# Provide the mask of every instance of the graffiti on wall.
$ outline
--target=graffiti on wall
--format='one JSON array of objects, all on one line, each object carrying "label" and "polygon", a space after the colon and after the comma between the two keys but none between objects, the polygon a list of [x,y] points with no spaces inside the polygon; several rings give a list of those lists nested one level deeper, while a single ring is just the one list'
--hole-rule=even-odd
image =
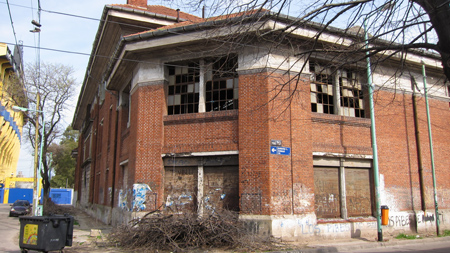
[{"label": "graffiti on wall", "polygon": [[120,189],[119,193],[119,197],[118,206],[119,208],[125,210],[129,210],[129,208],[127,206],[127,197],[128,195],[126,190]]},{"label": "graffiti on wall", "polygon": [[321,229],[320,228],[315,222],[311,222],[310,220],[306,219],[307,220],[299,219],[297,221],[298,226],[301,228],[301,233],[305,235],[306,234],[312,234],[317,235],[321,233]]},{"label": "graffiti on wall", "polygon": [[[417,222],[420,223],[428,223],[426,222],[434,223],[435,221],[435,214],[431,213],[432,214],[418,214],[417,217]],[[444,223],[445,222],[444,217],[445,216],[441,213],[439,213],[439,221],[440,223]]]},{"label": "graffiti on wall", "polygon": [[373,230],[377,228],[377,222],[342,222],[332,223],[318,224],[314,218],[304,218],[302,219],[297,219],[294,227],[292,226],[290,221],[286,222],[282,221],[279,224],[280,228],[289,227],[297,229],[299,235],[315,235],[342,234],[350,234],[351,238],[356,238],[361,236],[361,231],[368,230]]},{"label": "graffiti on wall", "polygon": [[[402,214],[390,215],[389,218],[389,222],[388,226],[391,227],[409,227],[409,226],[417,221],[417,224],[426,223],[434,223],[435,221],[435,214],[429,213],[431,214],[426,214],[426,215],[422,213],[423,214],[417,214],[414,218],[414,215],[410,214]],[[444,223],[444,219],[443,215],[439,215],[439,220]]]},{"label": "graffiti on wall", "polygon": [[421,215],[417,215],[417,222],[419,223],[434,222],[435,220],[435,216],[434,214],[428,215],[424,215],[425,214]]},{"label": "graffiti on wall", "polygon": [[395,215],[389,216],[389,227],[400,227],[409,226],[411,223],[411,219],[409,215],[410,214],[398,214],[400,215]]},{"label": "graffiti on wall", "polygon": [[132,206],[133,210],[138,211],[142,211],[146,209],[146,204],[145,206],[147,190],[148,191],[151,191],[150,187],[146,184],[133,184],[133,197]]},{"label": "graffiti on wall", "polygon": [[316,214],[320,217],[339,217],[340,215],[340,198],[338,194],[328,193],[321,194],[319,194],[321,193],[315,194],[315,206]]}]

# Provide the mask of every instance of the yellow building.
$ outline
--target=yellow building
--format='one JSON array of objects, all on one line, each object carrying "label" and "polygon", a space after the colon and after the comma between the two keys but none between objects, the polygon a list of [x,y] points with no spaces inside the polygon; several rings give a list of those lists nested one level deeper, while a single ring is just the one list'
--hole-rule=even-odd
[{"label": "yellow building", "polygon": [[[23,73],[22,66],[21,48],[17,46],[13,55],[6,44],[0,42],[0,184],[8,188],[15,185],[4,185],[7,178],[16,176],[17,165],[19,157],[22,134],[22,129],[25,122],[23,114],[12,110],[12,105],[26,106],[25,92],[22,80]],[[16,184],[13,180],[11,184]]]}]

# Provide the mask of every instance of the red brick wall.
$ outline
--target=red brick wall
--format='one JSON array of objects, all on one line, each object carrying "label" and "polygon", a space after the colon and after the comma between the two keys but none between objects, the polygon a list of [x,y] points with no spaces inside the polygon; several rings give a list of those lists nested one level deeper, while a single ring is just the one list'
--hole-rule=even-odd
[{"label": "red brick wall", "polygon": [[[272,73],[271,77],[267,79],[267,72],[259,75],[240,75],[239,114],[239,146],[241,210],[242,214],[301,214],[313,211],[314,203],[314,185],[312,165],[311,117],[309,83],[292,81],[291,87],[287,86],[281,87],[280,83],[286,83],[292,76],[284,76]],[[282,140],[282,146],[291,148],[291,156],[270,154],[270,140]],[[258,211],[258,199],[262,205]]]},{"label": "red brick wall", "polygon": [[234,151],[238,149],[238,125],[237,121],[238,115],[238,110],[231,110],[229,111],[219,111],[194,114],[172,115],[164,117],[164,146],[163,153],[203,152],[220,151]]},{"label": "red brick wall", "polygon": [[313,152],[326,152],[346,154],[358,154],[371,155],[372,153],[370,129],[370,118],[362,118],[348,117],[329,114],[315,113],[311,113],[312,126],[313,146]]},{"label": "red brick wall", "polygon": [[292,111],[291,115],[292,129],[292,164],[294,207],[293,214],[300,214],[309,213],[314,211],[314,182],[313,161],[312,156],[314,135],[312,133],[314,127],[311,122],[310,84],[309,81],[303,81],[305,80],[309,80],[308,76],[300,78],[298,85],[294,83],[290,86],[297,87],[290,89],[295,91],[292,96]]},{"label": "red brick wall", "polygon": [[[97,145],[93,141],[92,168],[91,180],[99,180],[91,185],[91,194],[99,194],[99,188],[103,188],[104,204],[109,206],[107,189],[112,186],[113,172],[106,181],[106,168],[113,168],[113,144],[117,141],[119,154],[115,166],[120,169],[119,162],[129,158],[128,182],[148,184],[158,196],[157,206],[164,202],[164,171],[161,154],[168,153],[223,151],[239,150],[239,181],[240,209],[242,214],[301,214],[314,212],[314,187],[313,152],[371,155],[370,120],[343,116],[311,113],[309,81],[296,83],[284,88],[275,101],[270,100],[280,89],[277,85],[287,80],[276,74],[267,79],[267,73],[256,74],[240,74],[239,79],[239,110],[164,116],[166,108],[163,82],[137,88],[132,95],[130,129],[123,122],[126,118],[122,111],[119,115],[118,141],[109,133],[109,120],[113,131],[116,114],[116,98],[109,95],[101,107],[95,107],[92,113],[94,131],[102,131],[101,144]],[[416,143],[411,94],[397,94],[387,91],[377,91],[375,97],[375,109],[380,173],[384,183],[383,194],[394,199],[396,209],[401,210],[421,209]],[[450,166],[448,155],[450,151],[450,132],[446,127],[450,125],[450,114],[448,102],[430,99],[437,182],[440,208],[449,208],[449,203],[443,201],[450,195],[450,177],[446,171]],[[431,174],[431,164],[424,99],[418,97],[418,111],[424,176],[428,209],[434,207]],[[272,139],[282,141],[282,147],[291,147],[291,156],[270,155],[270,143]],[[116,170],[115,186],[120,186],[122,178]],[[78,162],[82,155],[81,135]],[[113,109],[112,118],[108,118],[110,105]],[[105,122],[102,128],[99,123],[103,117]],[[76,173],[81,179],[79,167]],[[294,94],[287,100],[288,94]],[[111,137],[109,149],[107,144]]]},{"label": "red brick wall", "polygon": [[[418,160],[412,102],[412,94],[394,94],[390,92],[381,91],[376,94],[376,110],[375,108],[380,174],[384,175],[385,186],[388,193],[394,198],[400,210],[421,210]],[[450,123],[450,114],[448,102],[430,99],[430,111],[433,135],[434,153],[438,189],[444,187],[448,189],[450,185],[450,176],[447,171],[450,164],[448,157],[450,149],[450,133],[446,128]],[[426,202],[427,208],[434,208],[432,175],[425,102],[423,97],[417,97],[419,129],[424,180],[426,191]],[[447,202],[443,208],[448,208]]]},{"label": "red brick wall", "polygon": [[267,120],[269,113],[269,109],[266,103],[268,102],[268,90],[267,81],[265,73],[259,74],[240,74],[239,79],[239,156],[240,180],[239,189],[241,201],[240,208],[242,214],[270,214],[270,204],[271,186],[269,170],[269,125]]},{"label": "red brick wall", "polygon": [[[299,111],[292,111],[290,104],[291,92],[295,86],[281,85],[289,81],[288,76],[273,73],[271,77],[267,79],[269,92],[268,97],[269,101],[268,106],[269,111],[266,120],[268,123],[268,140],[265,144],[265,148],[264,153],[270,154],[270,140],[282,140],[282,147],[289,147],[293,151],[292,141],[296,141],[291,138],[293,127],[291,120],[292,116]],[[293,190],[292,155],[281,155],[269,154],[269,166],[268,170],[270,178],[270,183],[271,187],[268,198],[270,199],[270,214],[274,215],[293,214],[293,198],[292,194]]]},{"label": "red brick wall", "polygon": [[163,177],[164,173],[161,155],[163,146],[164,135],[163,118],[163,114],[165,110],[165,103],[164,82],[140,87],[132,94],[131,113],[130,137],[133,141],[135,145],[130,152],[129,169],[129,177],[134,179],[134,183],[144,183],[148,185],[152,191],[158,193],[158,206],[163,202],[163,188],[164,190]]}]

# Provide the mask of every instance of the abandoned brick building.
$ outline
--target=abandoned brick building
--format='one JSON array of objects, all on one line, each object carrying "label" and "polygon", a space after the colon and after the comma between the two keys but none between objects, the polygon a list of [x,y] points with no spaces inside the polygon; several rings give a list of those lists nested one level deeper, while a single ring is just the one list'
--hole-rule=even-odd
[{"label": "abandoned brick building", "polygon": [[[278,237],[299,239],[316,236],[327,238],[371,235],[377,232],[377,213],[368,94],[365,61],[340,67],[327,55],[315,54],[307,59],[297,54],[311,45],[307,43],[320,26],[316,24],[284,34],[291,17],[259,12],[258,19],[243,19],[246,14],[205,19],[161,6],[147,6],[147,1],[137,0],[124,5],[107,5],[104,9],[82,87],[73,121],[73,128],[80,130],[76,174],[76,204],[108,224],[119,224],[156,209],[166,209],[173,212],[195,211],[199,214],[222,208],[238,211],[241,219],[254,224],[255,229]],[[395,56],[373,68],[375,121],[378,147],[379,185],[379,204],[389,206],[389,223],[383,229],[415,232],[436,231],[431,160],[421,65],[426,66],[436,175],[441,229],[448,228],[450,197],[450,130],[449,88],[444,78],[439,57],[428,52],[411,52],[402,64],[409,72],[399,75],[400,58]],[[321,45],[336,44],[347,46],[357,42],[355,36],[342,39],[346,34],[338,29],[330,28],[318,40]],[[277,47],[261,38],[272,32],[282,35],[297,46],[280,43]],[[239,40],[226,35],[232,32],[240,35]],[[230,22],[234,18],[242,18],[240,22]]]}]

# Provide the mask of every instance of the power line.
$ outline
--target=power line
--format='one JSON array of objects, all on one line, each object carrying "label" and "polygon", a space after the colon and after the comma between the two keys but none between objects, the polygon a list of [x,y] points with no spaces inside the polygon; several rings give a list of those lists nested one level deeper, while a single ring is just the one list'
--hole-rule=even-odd
[{"label": "power line", "polygon": [[18,43],[16,34],[13,21],[11,12],[10,7],[9,1],[7,0],[6,1],[8,2],[6,2],[8,9],[11,25],[12,28],[15,41],[15,43],[14,45],[16,46],[18,50],[17,51],[19,54],[20,61],[24,60],[22,58],[21,48],[19,48],[19,44]]},{"label": "power line", "polygon": [[[54,11],[49,10],[41,9],[41,11],[50,13],[55,14],[63,15],[68,16],[85,19],[97,21],[101,21],[100,19],[96,18],[87,17],[79,15],[72,14],[60,12]],[[34,10],[34,8],[32,7],[21,5],[15,4],[11,4],[9,5],[13,6],[30,9]],[[5,2],[0,2],[1,3],[5,4]],[[40,7],[40,3],[38,3],[39,5],[39,9]]]},{"label": "power line", "polygon": [[[59,52],[64,53],[73,54],[89,56],[92,54],[79,52],[73,51],[63,50],[51,48],[39,47],[35,46],[23,45],[23,47],[35,49],[39,49],[49,51]],[[14,43],[4,42],[0,42],[1,43],[9,44],[10,45],[14,45]],[[101,57],[103,56],[98,55],[94,55],[97,56]],[[108,56],[104,56],[102,57],[106,57]]]}]

